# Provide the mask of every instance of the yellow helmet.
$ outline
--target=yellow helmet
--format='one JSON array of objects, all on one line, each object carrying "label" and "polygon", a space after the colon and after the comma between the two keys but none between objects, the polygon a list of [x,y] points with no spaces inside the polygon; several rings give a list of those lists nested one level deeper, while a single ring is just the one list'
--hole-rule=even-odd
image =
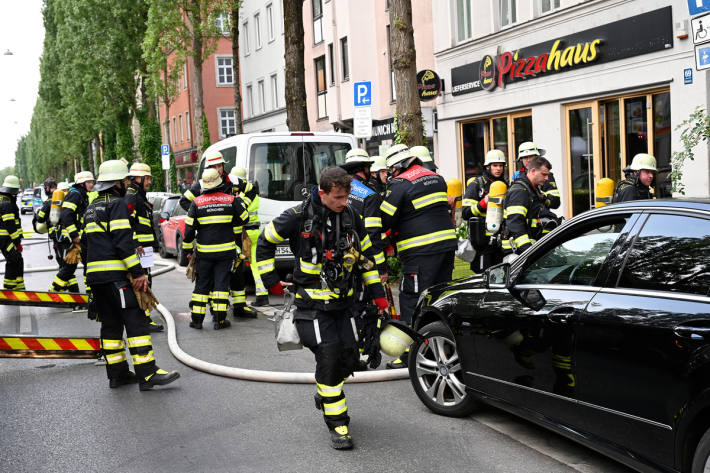
[{"label": "yellow helmet", "polygon": [[413,339],[404,331],[390,321],[381,332],[379,338],[381,351],[386,354],[393,357],[400,357],[413,342]]},{"label": "yellow helmet", "polygon": [[629,168],[635,171],[643,170],[647,170],[657,172],[657,162],[655,157],[649,154],[643,153],[639,153],[635,155]]},{"label": "yellow helmet", "polygon": [[217,170],[213,168],[209,168],[204,171],[202,178],[200,182],[202,189],[207,190],[212,189],[218,186],[222,183],[222,179],[219,174]]},{"label": "yellow helmet", "polygon": [[128,174],[129,177],[140,177],[147,176],[152,177],[151,170],[150,166],[148,164],[139,162],[135,162],[130,168]]}]

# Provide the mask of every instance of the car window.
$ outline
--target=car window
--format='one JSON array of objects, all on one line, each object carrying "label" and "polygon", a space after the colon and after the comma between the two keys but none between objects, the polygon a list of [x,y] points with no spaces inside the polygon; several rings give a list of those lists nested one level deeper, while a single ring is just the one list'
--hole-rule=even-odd
[{"label": "car window", "polygon": [[633,244],[618,282],[618,287],[680,292],[694,294],[707,295],[710,284],[710,220],[677,215],[666,215],[656,214],[649,217]]},{"label": "car window", "polygon": [[171,217],[175,217],[185,215],[187,215],[187,211],[186,211],[179,205],[175,205],[171,215]]},{"label": "car window", "polygon": [[234,166],[236,161],[237,150],[236,146],[226,147],[228,148],[219,149],[226,163],[224,166],[224,169],[228,174]]},{"label": "car window", "polygon": [[571,234],[561,242],[555,242],[552,248],[537,259],[525,269],[517,284],[552,284],[575,285],[589,285],[593,284],[611,249],[625,225],[627,219],[622,217],[618,222],[606,220],[591,227],[585,225],[582,229]]},{"label": "car window", "polygon": [[163,205],[161,212],[168,212],[169,214],[172,212],[179,200],[179,198],[172,198],[166,200]]}]

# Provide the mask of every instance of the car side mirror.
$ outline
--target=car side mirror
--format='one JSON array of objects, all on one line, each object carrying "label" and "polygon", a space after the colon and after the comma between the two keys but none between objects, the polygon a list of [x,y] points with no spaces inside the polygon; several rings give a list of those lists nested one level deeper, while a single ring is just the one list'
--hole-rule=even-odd
[{"label": "car side mirror", "polygon": [[170,214],[167,212],[162,212],[160,215],[161,218],[165,220],[169,220],[170,218]]},{"label": "car side mirror", "polygon": [[485,275],[487,288],[492,289],[505,289],[510,287],[510,263],[500,263],[502,264],[495,265],[487,269]]}]

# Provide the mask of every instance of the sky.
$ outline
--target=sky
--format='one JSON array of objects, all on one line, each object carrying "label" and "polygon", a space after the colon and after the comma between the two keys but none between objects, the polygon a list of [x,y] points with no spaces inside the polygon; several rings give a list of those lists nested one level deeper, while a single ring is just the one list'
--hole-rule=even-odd
[{"label": "sky", "polygon": [[[44,30],[42,15],[42,0],[25,0],[17,2],[9,0],[0,0],[3,7],[3,13],[0,17],[0,168],[13,165],[17,143],[20,137],[28,133],[33,110],[36,100],[40,76],[39,67],[43,44]],[[14,55],[4,55],[9,49]]]}]

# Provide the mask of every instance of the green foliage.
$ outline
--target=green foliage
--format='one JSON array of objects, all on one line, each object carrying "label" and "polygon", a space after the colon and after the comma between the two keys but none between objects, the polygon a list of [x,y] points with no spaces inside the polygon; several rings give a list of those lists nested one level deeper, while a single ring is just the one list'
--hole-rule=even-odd
[{"label": "green foliage", "polygon": [[388,279],[400,279],[402,272],[402,267],[400,259],[397,257],[390,257],[387,259],[388,271]]},{"label": "green foliage", "polygon": [[[13,174],[15,174],[15,167],[13,166],[9,166],[4,168],[0,169],[0,183],[4,180],[6,176]],[[28,186],[30,182],[23,178],[23,187],[27,187]]]},{"label": "green foliage", "polygon": [[202,118],[202,125],[204,138],[201,151],[203,152],[211,145],[209,131],[208,123],[207,119],[206,114],[203,109]]},{"label": "green foliage", "polygon": [[682,182],[683,172],[683,167],[686,160],[694,160],[693,148],[702,141],[706,142],[710,141],[710,117],[702,106],[698,106],[689,117],[676,127],[676,130],[682,130],[681,135],[682,151],[673,151],[671,161],[672,169],[669,176],[672,182],[672,191],[680,194],[685,195],[685,187]]},{"label": "green foliage", "polygon": [[468,239],[468,231],[466,223],[461,223],[458,227],[456,233],[457,238],[460,240],[464,240]]},{"label": "green foliage", "polygon": [[140,131],[138,149],[143,162],[150,166],[153,177],[152,191],[161,191],[165,189],[165,173],[162,169],[161,146],[161,131],[159,121],[154,117],[150,117],[146,107],[137,111],[136,116],[140,124]]}]

